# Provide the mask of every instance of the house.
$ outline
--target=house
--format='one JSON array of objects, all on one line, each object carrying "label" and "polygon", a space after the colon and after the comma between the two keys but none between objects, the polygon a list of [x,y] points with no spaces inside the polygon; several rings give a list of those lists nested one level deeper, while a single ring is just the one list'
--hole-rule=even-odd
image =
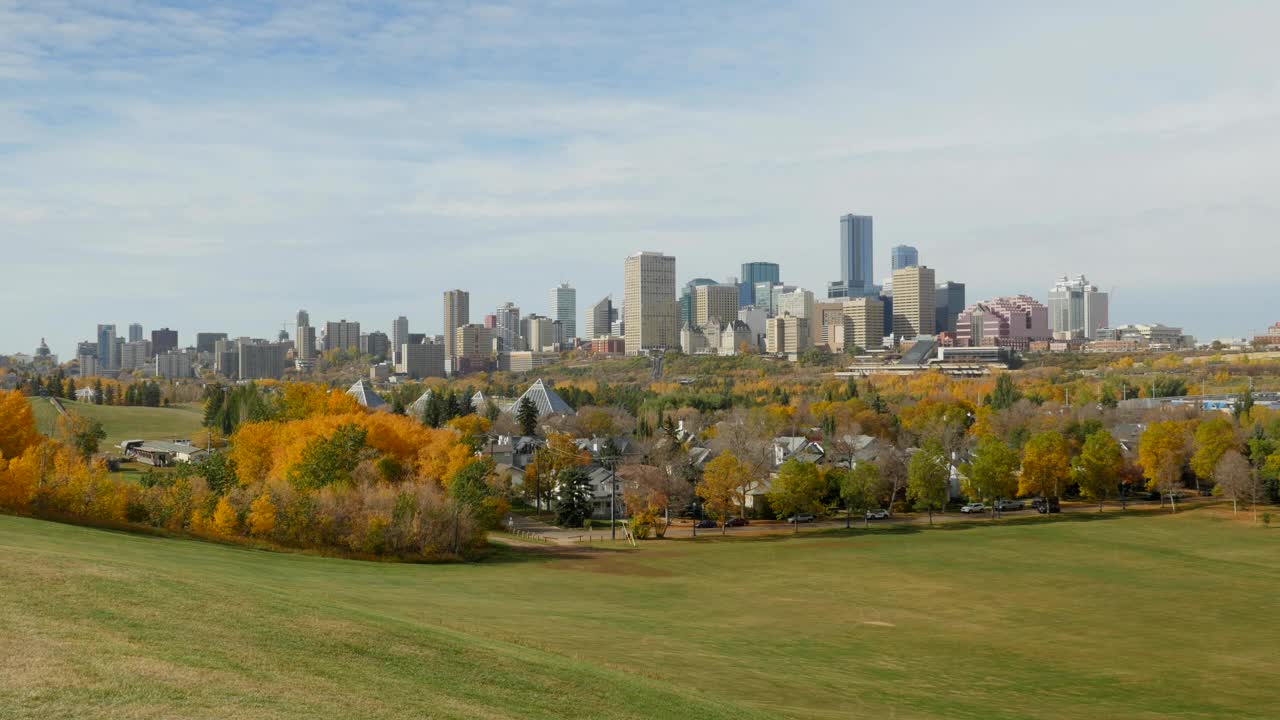
[{"label": "house", "polygon": [[826,452],[821,443],[802,436],[782,436],[774,439],[774,464],[775,468],[781,465],[788,460],[794,459],[808,463],[819,463],[826,457]]},{"label": "house", "polygon": [[121,443],[124,456],[155,467],[166,467],[179,463],[190,463],[199,462],[209,456],[209,451],[186,442],[170,442],[142,440],[128,440]]},{"label": "house", "polygon": [[537,449],[545,444],[545,440],[531,436],[516,436],[499,434],[488,438],[481,450],[482,454],[492,458],[496,464],[505,464],[522,470],[531,462]]}]

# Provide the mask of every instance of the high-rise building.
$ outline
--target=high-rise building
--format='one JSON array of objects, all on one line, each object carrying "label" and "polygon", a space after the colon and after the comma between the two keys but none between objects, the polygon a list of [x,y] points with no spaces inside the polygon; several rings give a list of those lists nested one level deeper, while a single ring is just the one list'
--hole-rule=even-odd
[{"label": "high-rise building", "polygon": [[139,323],[133,323],[129,325],[128,332],[128,342],[138,342],[144,339],[143,335],[144,331],[143,326]]},{"label": "high-rise building", "polygon": [[624,264],[624,320],[626,352],[630,354],[641,354],[651,350],[671,349],[678,346],[679,339],[676,295],[675,290],[676,261],[674,257],[654,252],[639,252],[628,257]]},{"label": "high-rise building", "polygon": [[196,348],[198,353],[206,353],[213,354],[215,351],[215,346],[218,340],[228,340],[228,334],[224,332],[222,333],[212,333],[206,332],[204,333],[197,333],[196,338]]},{"label": "high-rise building", "polygon": [[523,344],[521,326],[520,308],[511,302],[507,302],[497,308],[495,312],[495,318],[494,333],[500,343],[501,350],[506,352],[523,350]]},{"label": "high-rise building", "polygon": [[469,292],[458,289],[446,291],[443,296],[443,332],[445,345],[446,363],[451,373],[453,369],[449,364],[452,359],[457,356],[454,346],[457,328],[470,323],[469,300]]},{"label": "high-rise building", "polygon": [[777,263],[765,262],[750,262],[742,264],[741,269],[739,303],[740,307],[757,304],[756,291],[756,284],[764,282],[775,284],[780,282],[780,268]]},{"label": "high-rise building", "polygon": [[489,369],[493,355],[492,331],[479,324],[465,324],[455,328],[454,340],[455,364],[451,371],[456,373],[477,372]]},{"label": "high-rise building", "polygon": [[774,312],[778,315],[789,313],[794,316],[808,319],[812,322],[814,318],[814,297],[811,291],[801,288],[794,288],[777,293],[774,298]]},{"label": "high-rise building", "polygon": [[248,338],[241,338],[235,342],[235,352],[237,356],[237,380],[262,379],[277,379],[283,376],[286,366],[286,360],[289,347],[288,343],[270,342],[263,340],[252,340]]},{"label": "high-rise building", "polygon": [[709,327],[714,324],[717,328],[722,324],[731,323],[737,320],[739,289],[734,285],[720,284],[699,285],[694,289],[692,319],[688,325],[694,327]]},{"label": "high-rise building", "polygon": [[78,355],[79,377],[84,378],[93,377],[99,375],[99,368],[96,354],[92,353],[86,353]]},{"label": "high-rise building", "polygon": [[808,319],[793,316],[789,314],[783,314],[769,319],[766,323],[766,352],[773,354],[784,354],[794,358],[809,348],[809,342]]},{"label": "high-rise building", "polygon": [[412,379],[419,379],[427,377],[443,377],[445,373],[445,364],[444,343],[432,340],[417,343],[407,343],[401,346],[399,353],[400,361],[397,365],[397,372],[403,373]]},{"label": "high-rise building", "polygon": [[915,247],[906,245],[898,245],[891,248],[891,271],[895,271],[900,269],[917,266],[919,265],[919,256],[918,251]]},{"label": "high-rise building", "polygon": [[349,322],[344,319],[338,321],[327,321],[325,330],[324,343],[324,348],[326,352],[334,350],[359,351],[360,347],[360,323],[356,321]]},{"label": "high-rise building", "polygon": [[873,231],[873,221],[871,216],[848,214],[840,217],[840,259],[841,279],[829,286],[829,297],[854,297],[870,295],[874,290]]},{"label": "high-rise building", "polygon": [[1109,307],[1108,294],[1088,282],[1084,275],[1078,275],[1073,278],[1063,276],[1049,292],[1048,310],[1050,328],[1055,338],[1062,339],[1083,338],[1092,341],[1097,335],[1097,331],[1109,325]]},{"label": "high-rise building", "polygon": [[126,342],[122,345],[120,369],[130,371],[141,370],[152,358],[152,350],[150,341],[144,340]]},{"label": "high-rise building", "polygon": [[858,347],[865,349],[879,348],[883,346],[884,306],[880,299],[868,297],[846,299],[843,304],[844,334],[845,348]]},{"label": "high-rise building", "polygon": [[296,314],[295,344],[294,348],[295,366],[300,372],[309,372],[315,368],[316,343],[315,330],[309,323],[309,313],[303,308]]},{"label": "high-rise building", "polygon": [[694,278],[686,283],[681,290],[678,302],[678,323],[680,327],[697,325],[694,310],[694,294],[697,287],[718,284],[714,280],[707,278]]},{"label": "high-rise building", "polygon": [[521,320],[520,333],[528,350],[535,352],[543,352],[552,347],[556,341],[555,336],[555,321],[551,318],[535,314],[530,314]]},{"label": "high-rise building", "polygon": [[561,323],[563,335],[562,342],[567,345],[572,343],[577,336],[576,313],[576,290],[567,283],[562,283],[558,287],[550,289],[551,317]]},{"label": "high-rise building", "polygon": [[151,332],[151,336],[152,352],[158,355],[177,349],[178,345],[178,332],[165,327]]},{"label": "high-rise building", "polygon": [[965,292],[966,288],[964,283],[950,281],[937,284],[935,291],[935,305],[936,311],[935,325],[937,333],[948,332],[952,333],[956,332],[958,315],[966,307]]},{"label": "high-rise building", "polygon": [[611,296],[606,296],[590,308],[587,315],[588,327],[588,337],[593,340],[597,338],[610,336],[612,329],[612,324],[616,318],[616,312],[613,307]]},{"label": "high-rise building", "polygon": [[936,329],[935,270],[924,266],[902,268],[893,273],[893,336],[912,339],[922,335],[932,335]]},{"label": "high-rise building", "polygon": [[113,359],[116,336],[116,326],[112,324],[98,324],[97,329],[97,357],[100,370],[119,369],[118,355]]},{"label": "high-rise building", "polygon": [[396,318],[393,322],[391,336],[391,351],[393,364],[398,363],[398,354],[403,345],[407,343],[409,332],[409,323],[407,317],[402,315]]},{"label": "high-rise building", "polygon": [[165,353],[156,355],[155,376],[167,379],[188,378],[193,376],[193,353],[187,350],[171,350]]},{"label": "high-rise building", "polygon": [[1026,350],[1031,342],[1051,339],[1051,332],[1048,325],[1048,309],[1037,301],[1025,295],[998,298],[970,305],[958,316],[956,345],[963,347],[1008,347],[1019,350]]},{"label": "high-rise building", "polygon": [[359,342],[359,349],[361,354],[373,357],[375,361],[385,360],[389,357],[391,350],[390,338],[384,333],[380,331],[374,331],[367,334],[361,334]]}]

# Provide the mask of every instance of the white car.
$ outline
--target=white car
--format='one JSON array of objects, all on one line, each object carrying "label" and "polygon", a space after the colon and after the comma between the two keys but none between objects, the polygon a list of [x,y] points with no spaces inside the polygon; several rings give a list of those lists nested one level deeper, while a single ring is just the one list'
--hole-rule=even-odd
[{"label": "white car", "polygon": [[977,513],[984,513],[988,508],[982,503],[970,503],[965,505],[961,508],[961,512],[966,514]]},{"label": "white car", "polygon": [[889,515],[888,511],[883,509],[874,509],[865,511],[865,518],[869,520],[874,519],[878,520],[883,519],[887,519]]}]

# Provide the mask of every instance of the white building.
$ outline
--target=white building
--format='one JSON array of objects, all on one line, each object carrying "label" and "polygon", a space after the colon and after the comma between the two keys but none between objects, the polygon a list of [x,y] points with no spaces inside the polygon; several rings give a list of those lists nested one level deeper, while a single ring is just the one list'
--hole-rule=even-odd
[{"label": "white building", "polygon": [[650,350],[677,348],[679,343],[678,306],[676,298],[676,262],[674,257],[655,252],[641,252],[629,256],[624,263],[624,323],[627,354],[643,354]]},{"label": "white building", "polygon": [[1070,278],[1063,276],[1049,292],[1048,304],[1050,329],[1055,339],[1083,339],[1092,340],[1098,337],[1098,330],[1109,326],[1109,301],[1107,293],[1099,291],[1098,287],[1089,283],[1083,274]]}]

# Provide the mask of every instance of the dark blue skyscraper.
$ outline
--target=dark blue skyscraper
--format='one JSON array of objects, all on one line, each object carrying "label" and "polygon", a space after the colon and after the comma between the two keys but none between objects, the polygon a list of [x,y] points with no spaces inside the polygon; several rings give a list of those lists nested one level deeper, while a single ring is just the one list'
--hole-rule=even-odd
[{"label": "dark blue skyscraper", "polygon": [[871,216],[848,214],[840,218],[840,262],[841,276],[839,281],[829,284],[829,297],[857,297],[869,295],[874,292],[873,266],[873,225]]},{"label": "dark blue skyscraper", "polygon": [[755,289],[756,283],[767,282],[774,284],[780,282],[780,269],[778,264],[767,262],[751,262],[742,264],[739,286],[739,302],[740,306],[756,305]]}]

